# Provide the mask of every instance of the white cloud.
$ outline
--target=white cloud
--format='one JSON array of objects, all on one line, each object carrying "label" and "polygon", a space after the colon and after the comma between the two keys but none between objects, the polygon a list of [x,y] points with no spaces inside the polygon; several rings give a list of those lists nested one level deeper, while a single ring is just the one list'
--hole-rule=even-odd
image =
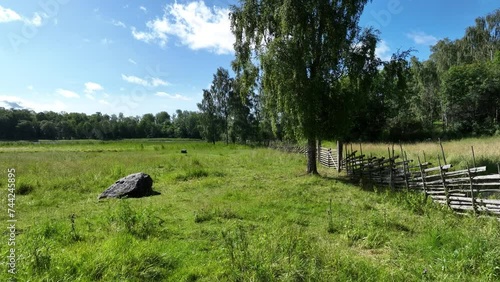
[{"label": "white cloud", "polygon": [[80,98],[80,95],[72,91],[63,89],[58,89],[57,88],[56,93],[66,98]]},{"label": "white cloud", "polygon": [[135,76],[129,76],[122,74],[122,79],[130,83],[140,85],[146,87],[150,87],[167,86],[171,84],[159,78],[155,78],[155,77],[148,79],[150,80],[145,79]]},{"label": "white cloud", "polygon": [[135,84],[141,85],[146,87],[149,86],[149,82],[141,78],[134,76],[129,76],[122,74],[122,79],[130,83]]},{"label": "white cloud", "polygon": [[22,19],[22,17],[16,12],[8,8],[3,8],[5,7],[0,6],[0,23],[4,22],[21,21]]},{"label": "white cloud", "polygon": [[137,31],[135,27],[131,28],[134,38],[148,43],[153,42],[162,47],[166,45],[168,36],[175,36],[180,40],[181,44],[185,45],[194,50],[207,49],[218,54],[228,54],[233,52],[234,37],[230,30],[229,9],[216,7],[208,8],[203,1],[197,1],[186,4],[180,4],[176,3],[165,6],[164,13],[163,18],[157,18],[146,23],[148,31]]},{"label": "white cloud", "polygon": [[100,104],[107,105],[112,105],[107,101],[102,99],[98,101]]},{"label": "white cloud", "polygon": [[143,6],[140,6],[139,9],[146,13],[147,13],[147,8]]},{"label": "white cloud", "polygon": [[35,26],[41,26],[42,24],[42,17],[37,13],[36,12],[31,20],[28,19],[24,21],[27,23]]},{"label": "white cloud", "polygon": [[377,45],[375,52],[376,57],[377,57],[384,61],[388,61],[390,60],[392,55],[390,52],[390,50],[391,50],[386,41],[382,40]]},{"label": "white cloud", "polygon": [[0,95],[0,106],[8,108],[20,108],[29,109],[33,110],[37,112],[42,112],[48,110],[58,112],[67,110],[67,106],[59,100],[55,100],[48,103],[45,98],[43,102],[25,99],[20,97],[8,95]]},{"label": "white cloud", "polygon": [[35,12],[33,16],[30,20],[30,18],[23,17],[13,10],[8,8],[4,8],[3,6],[0,6],[0,23],[12,22],[17,21],[23,21],[25,24],[37,26],[41,26],[42,25],[42,16],[44,16],[48,16],[45,14],[40,15],[40,14]]},{"label": "white cloud", "polygon": [[137,64],[133,59],[129,58],[128,61],[129,62],[135,65]]},{"label": "white cloud", "polygon": [[425,45],[433,45],[437,43],[438,40],[439,39],[434,36],[427,34],[424,32],[410,32],[412,33],[407,33],[406,36],[411,39],[416,43],[414,44]]},{"label": "white cloud", "polygon": [[162,48],[165,47],[167,40],[167,35],[164,33],[154,31],[150,32],[145,32],[137,31],[135,27],[132,27],[131,29],[133,37],[138,40],[143,41],[147,43],[149,43],[152,41],[156,41]]},{"label": "white cloud", "polygon": [[[83,85],[85,85],[85,89],[84,91],[86,94],[92,94],[97,91],[100,91],[104,89],[100,84],[93,82],[87,82]],[[85,96],[89,97],[87,95]]]},{"label": "white cloud", "polygon": [[154,87],[161,86],[165,86],[169,85],[169,83],[159,78],[152,78],[151,81],[151,85]]},{"label": "white cloud", "polygon": [[178,94],[174,94],[176,95],[169,94],[165,92],[156,92],[155,95],[161,97],[168,97],[166,98],[177,100],[190,101],[191,99],[185,96]]},{"label": "white cloud", "polygon": [[123,22],[119,21],[113,19],[112,22],[113,25],[116,26],[126,28],[126,26]]},{"label": "white cloud", "polygon": [[28,85],[27,88],[28,90],[33,91],[34,89],[35,88],[31,85]]}]

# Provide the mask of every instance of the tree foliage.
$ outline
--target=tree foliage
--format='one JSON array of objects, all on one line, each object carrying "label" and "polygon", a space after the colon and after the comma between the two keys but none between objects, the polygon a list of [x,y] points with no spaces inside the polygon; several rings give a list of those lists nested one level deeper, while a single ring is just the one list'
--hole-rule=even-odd
[{"label": "tree foliage", "polygon": [[26,109],[10,109],[0,108],[0,140],[35,140],[42,139],[57,140],[80,139],[97,139],[104,140],[128,138],[155,138],[159,137],[200,138],[198,112],[178,111],[172,119],[166,111],[155,114],[146,114],[141,117],[125,117],[122,113],[118,116],[103,114],[99,112],[89,115],[82,113],[70,113],[62,112],[58,113],[50,111],[36,113]]},{"label": "tree foliage", "polygon": [[326,137],[325,132],[330,136],[339,134],[334,126],[325,131],[324,124],[340,124],[341,117],[335,110],[343,100],[339,79],[349,70],[349,59],[353,49],[353,45],[360,34],[358,21],[367,0],[333,1],[320,0],[312,1],[286,1],[250,0],[243,1],[239,7],[233,6],[230,14],[232,31],[236,38],[235,48],[236,57],[233,63],[233,68],[244,85],[243,89],[251,85],[258,74],[261,76],[265,107],[276,131],[278,123],[288,134],[306,138],[308,142],[308,173],[317,173],[316,164],[316,140]]}]

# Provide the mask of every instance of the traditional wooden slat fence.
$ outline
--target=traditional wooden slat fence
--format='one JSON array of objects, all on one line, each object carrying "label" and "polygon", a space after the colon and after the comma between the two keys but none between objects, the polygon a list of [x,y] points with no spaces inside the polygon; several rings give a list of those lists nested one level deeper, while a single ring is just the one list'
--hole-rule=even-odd
[{"label": "traditional wooden slat fence", "polygon": [[[428,162],[421,162],[420,157],[417,162],[408,159],[401,146],[401,156],[395,154],[389,147],[387,157],[369,157],[356,151],[350,150],[345,145],[344,156],[338,149],[326,148],[318,146],[318,162],[325,167],[334,168],[338,170],[345,169],[348,177],[355,181],[363,180],[375,184],[387,186],[394,190],[422,192],[436,202],[446,205],[458,213],[472,213],[476,215],[491,215],[500,218],[500,199],[491,199],[492,195],[500,196],[500,164],[498,168],[498,174],[485,174],[486,170],[485,166],[467,168],[455,171],[452,164],[446,164],[444,151],[441,144],[443,164],[441,162],[441,156],[438,157],[438,166],[433,166]],[[306,155],[308,150],[303,146],[291,143],[275,142],[270,143],[270,147],[281,150]]]},{"label": "traditional wooden slat fence", "polygon": [[318,151],[318,159],[319,163],[326,167],[331,168],[339,169],[339,165],[338,161],[337,150],[336,150],[329,148],[320,147]]},{"label": "traditional wooden slat fence", "polygon": [[412,165],[412,160],[408,160],[404,152],[402,158],[395,156],[393,151],[388,150],[388,157],[367,157],[354,151],[346,154],[342,163],[349,177],[354,180],[362,179],[371,183],[389,186],[394,190],[401,190],[422,192],[436,202],[444,204],[459,213],[471,212],[476,215],[486,214],[500,217],[500,200],[488,198],[495,194],[500,196],[500,173],[485,175],[486,166],[475,167],[459,170],[453,170],[452,164],[441,164],[441,157],[438,157],[438,166],[432,167],[429,162],[421,163],[420,158],[417,165]]},{"label": "traditional wooden slat fence", "polygon": [[269,147],[275,149],[287,152],[295,153],[306,154],[307,152],[307,150],[305,146],[302,146],[295,143],[279,142],[269,142]]}]

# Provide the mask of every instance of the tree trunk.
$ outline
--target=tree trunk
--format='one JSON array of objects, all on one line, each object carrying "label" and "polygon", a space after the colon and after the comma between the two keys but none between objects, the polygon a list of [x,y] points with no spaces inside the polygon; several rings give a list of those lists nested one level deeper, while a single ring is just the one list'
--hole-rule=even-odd
[{"label": "tree trunk", "polygon": [[225,122],[226,140],[226,144],[227,146],[229,142],[228,131],[228,118],[226,114]]},{"label": "tree trunk", "polygon": [[307,173],[310,174],[318,174],[317,168],[316,155],[316,151],[317,149],[316,144],[316,140],[312,138],[308,138],[307,149]]},{"label": "tree trunk", "polygon": [[339,173],[341,170],[341,165],[343,157],[343,145],[341,141],[337,141],[337,172]]}]

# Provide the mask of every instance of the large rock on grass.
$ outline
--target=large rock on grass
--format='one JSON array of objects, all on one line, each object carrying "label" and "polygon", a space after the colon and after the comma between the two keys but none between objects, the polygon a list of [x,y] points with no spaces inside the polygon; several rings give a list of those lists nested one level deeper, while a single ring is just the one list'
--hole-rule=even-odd
[{"label": "large rock on grass", "polygon": [[112,185],[99,195],[98,199],[108,198],[112,198],[133,197],[133,198],[142,197],[158,194],[153,191],[152,188],[153,181],[151,177],[147,174],[141,172],[132,174],[118,180]]}]

